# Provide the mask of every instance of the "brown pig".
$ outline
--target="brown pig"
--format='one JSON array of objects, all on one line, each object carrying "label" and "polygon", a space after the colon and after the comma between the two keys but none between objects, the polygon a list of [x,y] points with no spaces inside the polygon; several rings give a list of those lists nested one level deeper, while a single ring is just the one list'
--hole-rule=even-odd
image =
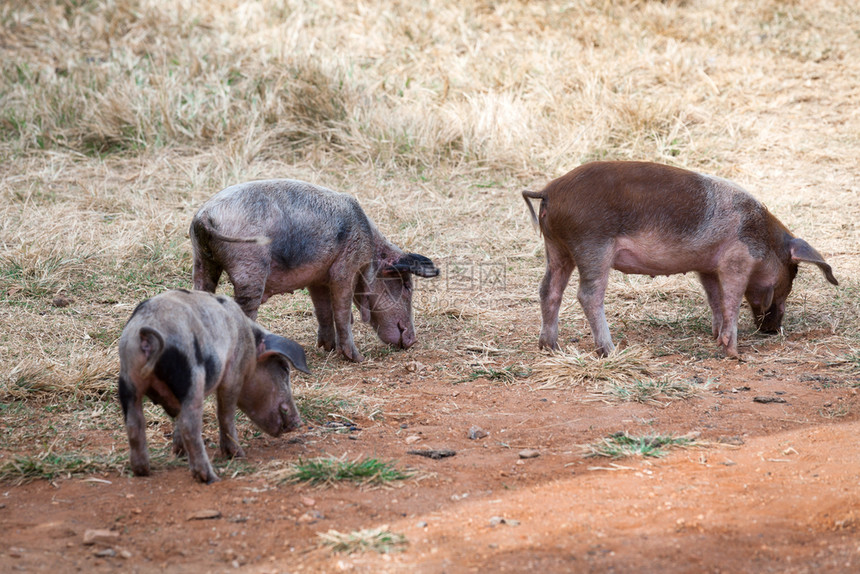
[{"label": "brown pig", "polygon": [[305,352],[296,342],[268,332],[246,316],[230,297],[181,289],[163,293],[140,303],[123,329],[119,344],[120,363],[119,394],[130,444],[130,463],[135,476],[149,475],[150,471],[142,406],[144,395],[160,406],[174,419],[173,450],[178,455],[187,453],[192,474],[199,481],[210,483],[218,480],[205,451],[202,435],[202,413],[204,396],[216,393],[221,453],[228,457],[243,457],[244,453],[238,441],[234,419],[237,405],[263,432],[276,436],[299,427],[302,421],[293,399],[290,383],[290,365],[307,373]]},{"label": "brown pig", "polygon": [[[653,276],[697,272],[712,311],[712,334],[727,356],[738,357],[737,324],[742,298],[747,298],[757,326],[762,332],[777,332],[781,326],[786,302],[800,262],[816,264],[831,284],[839,284],[822,256],[804,240],[797,238],[757,200],[739,186],[727,180],[674,167],[646,162],[609,161],[588,163],[549,183],[541,192],[522,192],[532,217],[545,238],[546,272],[540,286],[542,320],[539,347],[557,349],[559,307],[573,268],[579,267],[578,299],[586,315],[599,353],[606,356],[614,349],[604,311],[604,297],[610,269]],[[541,199],[538,217],[530,199]]]}]

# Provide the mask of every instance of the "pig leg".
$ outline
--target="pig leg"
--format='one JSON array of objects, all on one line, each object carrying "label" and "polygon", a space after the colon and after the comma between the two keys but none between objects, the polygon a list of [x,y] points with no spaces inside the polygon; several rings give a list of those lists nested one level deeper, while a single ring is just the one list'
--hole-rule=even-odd
[{"label": "pig leg", "polygon": [[234,299],[250,319],[256,320],[259,306],[262,302],[266,283],[270,270],[269,261],[259,261],[252,263],[244,263],[241,269],[227,270],[230,280],[234,287]]},{"label": "pig leg", "polygon": [[137,476],[146,476],[150,475],[150,469],[142,404],[142,399],[131,385],[126,383],[124,379],[120,379],[120,397],[125,419],[125,423],[130,445],[129,459],[132,471]]},{"label": "pig leg", "polygon": [[191,390],[184,401],[176,423],[174,433],[178,430],[181,435],[182,442],[187,452],[191,471],[195,479],[208,484],[219,480],[208,458],[202,436],[202,417],[204,393],[205,375],[201,369],[195,369],[192,380]]},{"label": "pig leg", "polygon": [[217,396],[217,416],[219,423],[220,447],[221,454],[228,458],[244,458],[245,454],[239,443],[235,423],[235,415],[238,395],[241,390],[240,384],[231,384],[227,382],[218,387]]},{"label": "pig leg", "polygon": [[724,349],[726,357],[739,358],[737,343],[737,329],[740,307],[752,267],[753,261],[748,256],[738,255],[733,257],[728,257],[720,264],[718,273],[722,296],[722,315],[723,319],[718,338],[718,343]]},{"label": "pig leg", "polygon": [[558,331],[559,311],[565,289],[575,266],[575,262],[557,246],[548,241],[546,245],[546,271],[539,290],[541,307],[542,321],[539,343],[539,349],[545,348],[553,350],[559,349],[558,340]]},{"label": "pig leg", "polygon": [[223,268],[211,260],[195,254],[193,264],[192,274],[193,286],[194,290],[203,290],[211,293],[215,293]]},{"label": "pig leg", "polygon": [[172,437],[172,450],[173,454],[177,457],[184,457],[187,453],[182,440],[182,436],[178,428],[177,423],[178,422],[174,421],[174,429]]},{"label": "pig leg", "polygon": [[718,276],[710,273],[699,273],[699,277],[707,296],[708,302],[712,312],[712,337],[716,340],[718,339],[723,322],[722,300],[721,287]]},{"label": "pig leg", "polygon": [[578,299],[588,320],[596,347],[599,356],[608,356],[614,349],[608,324],[605,315],[604,302],[611,262],[608,253],[611,246],[602,246],[596,248],[592,246],[584,251],[592,255],[588,257],[580,256],[576,257],[579,267],[579,275],[580,281],[578,293]]},{"label": "pig leg", "polygon": [[346,281],[335,281],[330,285],[332,310],[337,337],[337,347],[346,358],[354,362],[361,362],[365,359],[355,346],[351,328],[353,291],[351,283]]},{"label": "pig leg", "polygon": [[307,287],[313,303],[316,317],[318,321],[318,335],[317,346],[322,348],[328,352],[336,348],[336,337],[334,323],[334,318],[331,299],[331,292],[328,286],[319,285]]},{"label": "pig leg", "polygon": [[172,451],[178,457],[184,456],[186,453],[180,433],[178,432],[176,420],[180,412],[180,406],[176,401],[175,397],[162,395],[153,385],[147,389],[146,394],[152,402],[161,406],[174,422],[174,430],[172,434]]}]

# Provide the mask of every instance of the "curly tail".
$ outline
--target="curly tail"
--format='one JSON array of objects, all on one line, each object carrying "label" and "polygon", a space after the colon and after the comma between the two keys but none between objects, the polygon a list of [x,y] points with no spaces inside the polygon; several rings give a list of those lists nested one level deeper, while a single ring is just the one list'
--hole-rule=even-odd
[{"label": "curly tail", "polygon": [[211,219],[204,217],[199,218],[195,217],[192,222],[191,229],[191,233],[192,237],[201,230],[211,237],[220,241],[235,243],[255,243],[259,245],[266,245],[272,242],[271,238],[264,236],[259,236],[244,238],[240,238],[223,235],[214,229]]},{"label": "curly tail", "polygon": [[526,190],[521,192],[524,200],[528,206],[531,216],[532,221],[534,226],[540,231],[540,227],[538,218],[530,199],[540,199],[542,203],[547,197],[541,192],[537,192]]}]

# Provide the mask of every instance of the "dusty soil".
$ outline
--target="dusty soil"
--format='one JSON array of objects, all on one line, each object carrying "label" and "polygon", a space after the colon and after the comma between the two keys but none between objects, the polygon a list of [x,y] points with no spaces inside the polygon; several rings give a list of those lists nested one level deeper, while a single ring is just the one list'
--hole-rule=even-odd
[{"label": "dusty soil", "polygon": [[[547,572],[856,572],[860,567],[860,514],[857,375],[824,365],[794,360],[792,350],[816,334],[809,332],[744,348],[749,332],[740,334],[746,362],[679,355],[660,358],[715,384],[700,397],[654,405],[594,402],[582,387],[534,391],[525,378],[508,385],[482,378],[455,384],[432,367],[469,354],[469,350],[438,351],[421,344],[406,352],[379,354],[363,365],[342,365],[340,383],[384,399],[383,416],[357,419],[360,430],[349,434],[309,432],[284,438],[253,437],[245,447],[252,464],[324,455],[373,456],[421,471],[418,477],[391,488],[362,488],[346,484],[324,489],[292,484],[274,485],[256,475],[228,477],[210,486],[194,483],[185,465],[163,467],[147,478],[109,475],[4,486],[0,495],[0,570],[28,572],[112,571],[151,572],[383,572],[521,572],[538,568]],[[706,446],[673,451],[664,459],[585,458],[581,446],[619,431],[635,434],[696,432]],[[402,553],[341,555],[318,546],[318,534],[333,529],[343,532],[385,525],[408,538],[408,548]],[[455,449],[454,457],[436,460],[406,454],[417,447]],[[82,539],[88,529],[112,530],[116,537],[87,546]],[[477,425],[490,433],[485,439],[469,440],[468,428]],[[524,448],[536,449],[540,456],[522,461],[517,454]],[[192,520],[202,510],[218,510],[219,518]],[[758,403],[754,397],[775,397],[786,402]],[[326,357],[312,353],[312,367],[320,367]],[[98,444],[97,433],[82,439]]]}]

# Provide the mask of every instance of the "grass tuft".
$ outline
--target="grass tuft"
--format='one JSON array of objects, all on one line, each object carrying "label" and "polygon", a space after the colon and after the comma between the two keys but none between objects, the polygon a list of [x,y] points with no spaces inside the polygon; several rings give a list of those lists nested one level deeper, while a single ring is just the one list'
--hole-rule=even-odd
[{"label": "grass tuft", "polygon": [[853,372],[860,372],[860,351],[854,351],[845,355],[845,361],[848,366],[849,370]]},{"label": "grass tuft", "polygon": [[360,552],[372,551],[382,554],[390,554],[404,551],[409,542],[404,535],[392,532],[385,525],[375,529],[367,529],[344,533],[332,529],[325,533],[318,533],[320,545],[331,548],[333,552],[350,554]]},{"label": "grass tuft", "polygon": [[70,452],[58,454],[49,451],[32,456],[17,456],[0,466],[0,481],[9,481],[16,485],[22,484],[42,479],[49,480],[62,476],[70,477],[89,474],[122,473],[127,469],[128,457],[127,453],[113,453],[106,455],[98,455]]},{"label": "grass tuft", "polygon": [[644,349],[634,346],[622,349],[616,348],[608,357],[597,357],[593,354],[584,354],[575,349],[555,352],[545,356],[535,365],[533,378],[538,390],[556,389],[586,383],[628,381],[633,381],[654,375],[656,364]]},{"label": "grass tuft", "polygon": [[615,380],[607,381],[601,385],[596,385],[590,389],[590,394],[597,400],[610,400],[622,402],[636,402],[646,404],[664,404],[662,399],[669,400],[683,400],[697,396],[704,390],[711,386],[711,381],[700,382],[698,378],[687,380],[681,380],[669,377],[664,377],[656,380]]},{"label": "grass tuft", "polygon": [[352,412],[356,410],[356,403],[348,398],[327,394],[303,394],[295,397],[297,407],[304,421],[308,423],[323,424],[330,421],[334,416],[342,416],[341,413],[346,412]]},{"label": "grass tuft", "polygon": [[338,482],[346,481],[364,485],[384,485],[399,480],[404,480],[412,477],[414,473],[397,469],[392,462],[384,462],[375,458],[357,459],[351,461],[344,458],[329,457],[306,460],[300,460],[274,478],[276,482],[305,482],[313,485],[328,486]]},{"label": "grass tuft", "polygon": [[667,455],[666,448],[689,447],[695,445],[694,439],[687,437],[681,437],[657,435],[649,435],[638,437],[631,436],[624,432],[619,432],[586,446],[587,452],[585,457],[604,457],[616,459],[633,456],[650,457],[661,457]]},{"label": "grass tuft", "polygon": [[529,377],[532,371],[528,369],[519,368],[514,365],[510,365],[501,369],[497,369],[490,367],[483,367],[475,368],[469,375],[454,382],[453,384],[458,384],[473,381],[479,378],[485,378],[492,381],[499,381],[508,384],[514,383],[516,379]]}]

